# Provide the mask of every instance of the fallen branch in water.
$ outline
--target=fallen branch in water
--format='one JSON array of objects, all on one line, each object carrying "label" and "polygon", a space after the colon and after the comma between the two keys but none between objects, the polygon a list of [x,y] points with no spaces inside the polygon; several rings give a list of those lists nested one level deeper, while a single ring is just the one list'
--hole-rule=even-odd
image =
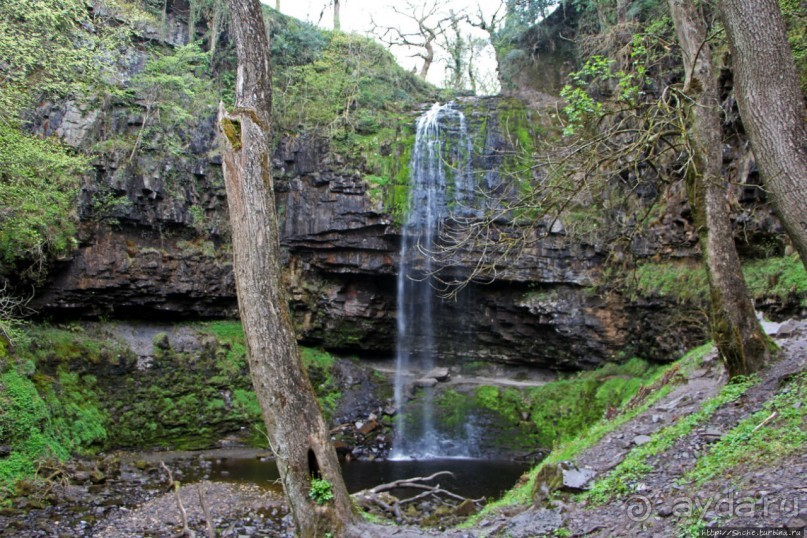
[{"label": "fallen branch in water", "polygon": [[[402,510],[403,505],[411,505],[419,501],[431,500],[435,505],[435,512],[438,507],[446,507],[458,517],[467,516],[477,512],[485,503],[486,498],[469,499],[444,488],[439,484],[425,484],[443,476],[454,478],[454,474],[448,471],[441,471],[428,476],[397,480],[354,493],[352,496],[364,510],[386,517],[393,517],[397,523],[403,522],[405,516]],[[421,490],[417,495],[401,499],[387,492],[396,489],[408,489]],[[417,521],[418,516],[406,516]],[[420,514],[420,518],[424,518],[429,514]],[[378,508],[382,509],[379,514]],[[407,515],[412,512],[407,511]]]}]

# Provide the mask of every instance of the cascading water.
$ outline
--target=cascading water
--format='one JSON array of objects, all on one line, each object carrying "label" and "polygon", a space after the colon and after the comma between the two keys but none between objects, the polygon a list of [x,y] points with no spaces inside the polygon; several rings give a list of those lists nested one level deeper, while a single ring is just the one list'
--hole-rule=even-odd
[{"label": "cascading water", "polygon": [[471,164],[471,143],[465,116],[451,104],[441,105],[437,103],[418,120],[414,147],[410,165],[411,170],[409,207],[403,230],[397,286],[397,354],[394,398],[398,412],[396,423],[396,437],[391,459],[453,457],[466,457],[470,456],[466,440],[444,438],[435,429],[433,413],[433,391],[427,388],[416,406],[407,406],[407,384],[418,375],[425,375],[437,365],[435,360],[439,353],[434,336],[441,323],[442,305],[432,285],[432,254],[440,226],[450,212],[463,215],[472,210],[475,190]]}]

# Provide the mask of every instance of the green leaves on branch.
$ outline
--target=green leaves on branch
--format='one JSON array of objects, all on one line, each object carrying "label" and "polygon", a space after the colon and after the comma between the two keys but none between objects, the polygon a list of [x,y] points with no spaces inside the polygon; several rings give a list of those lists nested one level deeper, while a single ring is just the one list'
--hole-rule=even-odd
[{"label": "green leaves on branch", "polygon": [[637,65],[634,71],[614,70],[615,60],[599,56],[594,56],[586,62],[582,69],[569,75],[571,82],[561,90],[561,96],[568,104],[562,109],[568,120],[564,128],[563,134],[568,136],[573,134],[587,125],[595,122],[606,112],[604,102],[596,100],[594,95],[605,97],[611,96],[618,106],[636,106],[638,100],[644,93],[642,89],[647,82],[645,66]]},{"label": "green leaves on branch", "polygon": [[331,483],[326,479],[312,478],[310,488],[309,496],[316,504],[321,506],[326,504],[334,498],[334,496]]}]

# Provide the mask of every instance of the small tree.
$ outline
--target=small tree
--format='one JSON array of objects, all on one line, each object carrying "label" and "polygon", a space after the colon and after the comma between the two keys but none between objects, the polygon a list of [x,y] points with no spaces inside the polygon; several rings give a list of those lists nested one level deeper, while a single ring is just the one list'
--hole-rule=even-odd
[{"label": "small tree", "polygon": [[436,48],[438,38],[446,32],[446,23],[452,19],[440,10],[441,6],[441,0],[433,0],[420,5],[414,2],[407,0],[403,8],[392,6],[394,12],[414,23],[414,28],[411,32],[403,30],[400,25],[392,26],[381,25],[372,20],[372,32],[383,42],[390,46],[411,47],[417,51],[412,56],[422,59],[423,63],[419,72],[419,77],[425,80],[435,59]]}]

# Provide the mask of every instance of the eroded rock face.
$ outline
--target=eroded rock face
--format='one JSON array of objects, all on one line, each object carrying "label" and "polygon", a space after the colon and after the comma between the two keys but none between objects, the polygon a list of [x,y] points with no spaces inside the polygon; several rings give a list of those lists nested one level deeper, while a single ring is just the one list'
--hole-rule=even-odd
[{"label": "eroded rock face", "polygon": [[[168,319],[229,317],[237,314],[224,186],[215,144],[215,126],[213,113],[193,124],[187,153],[169,158],[144,152],[132,156],[112,153],[96,162],[94,176],[85,181],[79,210],[82,217],[81,245],[36,300],[35,306],[45,315],[71,317],[163,318]],[[499,268],[495,284],[470,286],[457,300],[446,300],[440,306],[443,316],[436,329],[436,351],[448,361],[481,360],[570,369],[593,367],[620,354],[661,360],[673,357],[703,336],[702,319],[679,307],[658,301],[629,300],[615,291],[601,296],[591,290],[599,281],[609,246],[569,241],[561,222],[554,221],[533,230],[529,247]],[[379,201],[370,194],[360,170],[346,169],[344,160],[329,150],[327,139],[309,134],[280,138],[274,158],[276,199],[287,271],[285,284],[300,338],[305,344],[369,356],[393,356],[396,331],[396,280],[401,231]],[[68,102],[60,106],[47,105],[38,111],[39,133],[57,134],[74,145],[84,147],[113,134],[135,133],[143,119],[109,103],[99,111]],[[638,239],[633,250],[649,255],[675,244],[665,255],[693,256],[695,235],[685,215],[679,215],[655,237]],[[487,181],[499,181],[496,172],[505,138],[496,132],[495,120],[478,113],[470,119],[473,129],[486,124],[485,145],[491,151],[474,165],[491,167]],[[470,249],[452,258],[443,276],[464,276],[476,263],[478,253]],[[99,193],[110,197],[103,219],[98,210]],[[484,101],[487,108],[495,107],[495,101]]]}]

